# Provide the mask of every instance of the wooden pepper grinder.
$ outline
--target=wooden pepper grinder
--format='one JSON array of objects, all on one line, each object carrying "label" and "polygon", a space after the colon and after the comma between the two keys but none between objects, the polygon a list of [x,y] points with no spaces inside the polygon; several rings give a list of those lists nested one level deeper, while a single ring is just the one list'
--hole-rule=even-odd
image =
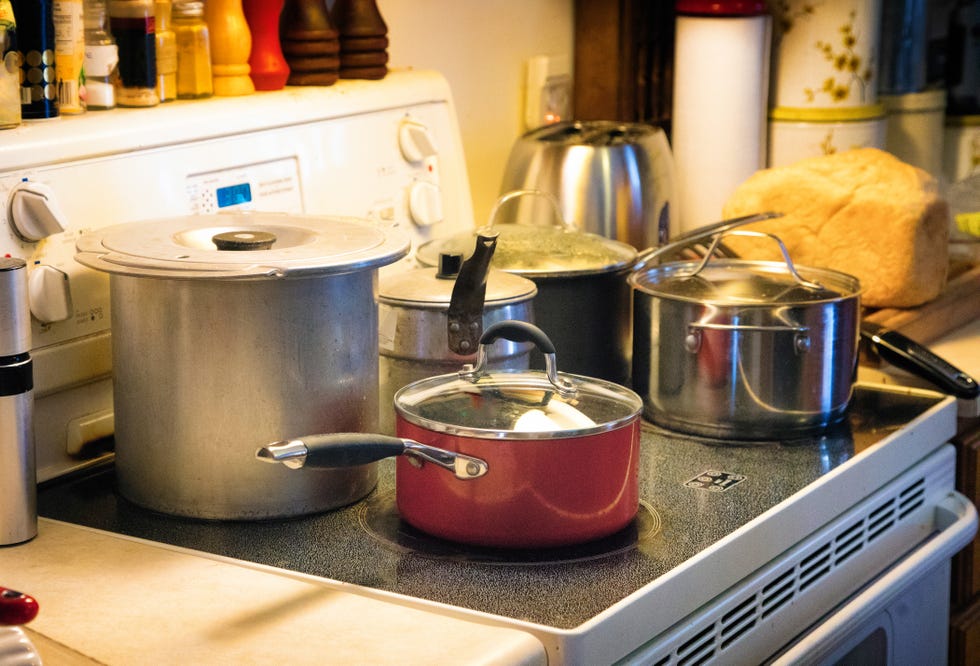
[{"label": "wooden pepper grinder", "polygon": [[285,86],[290,70],[281,48],[279,33],[279,21],[285,0],[243,0],[243,11],[251,34],[252,44],[249,59],[250,75],[256,90],[279,90]]},{"label": "wooden pepper grinder", "polygon": [[252,94],[256,89],[249,75],[250,67],[248,62],[251,49],[251,34],[243,12],[242,0],[206,0],[205,5],[205,19],[208,26],[210,37],[212,68],[214,84],[214,95],[233,96]]},{"label": "wooden pepper grinder", "polygon": [[388,52],[387,26],[380,13],[375,0],[336,0],[331,16],[340,34],[340,77],[348,79],[382,79],[387,73]]},{"label": "wooden pepper grinder", "polygon": [[292,85],[311,85],[330,86],[338,80],[340,66],[338,33],[331,20],[324,0],[286,0],[280,17],[279,30],[282,49],[290,70],[287,84]]}]

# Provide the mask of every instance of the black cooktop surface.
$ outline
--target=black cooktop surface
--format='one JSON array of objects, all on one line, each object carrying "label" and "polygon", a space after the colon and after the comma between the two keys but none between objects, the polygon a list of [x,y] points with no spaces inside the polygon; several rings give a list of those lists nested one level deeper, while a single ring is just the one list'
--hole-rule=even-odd
[{"label": "black cooktop surface", "polygon": [[395,482],[393,460],[381,462],[379,484],[368,497],[350,506],[313,516],[262,521],[207,521],[163,515],[137,506],[118,495],[112,465],[41,485],[37,504],[41,516],[168,544],[558,628],[572,629],[664,574],[877,443],[938,403],[942,397],[875,390],[858,386],[847,420],[821,435],[801,440],[742,443],[713,441],[677,434],[645,422],[641,434],[640,488],[641,508],[634,523],[607,539],[570,548],[528,551],[476,549],[429,537],[400,521],[394,506]]}]

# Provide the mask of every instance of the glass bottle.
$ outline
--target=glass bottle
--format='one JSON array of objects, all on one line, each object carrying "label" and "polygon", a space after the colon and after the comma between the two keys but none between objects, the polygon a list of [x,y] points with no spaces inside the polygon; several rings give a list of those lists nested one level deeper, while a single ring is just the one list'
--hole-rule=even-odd
[{"label": "glass bottle", "polygon": [[119,76],[116,82],[116,101],[119,106],[142,107],[154,106],[160,102],[156,89],[157,79],[155,21],[155,0],[109,0],[108,11],[111,31],[117,42],[119,54]]},{"label": "glass bottle", "polygon": [[172,10],[172,26],[176,37],[177,59],[177,95],[179,99],[193,99],[209,97],[213,94],[213,83],[211,65],[210,44],[208,26],[204,19],[204,3],[197,0],[176,0]]},{"label": "glass bottle", "polygon": [[55,49],[57,84],[60,114],[80,114],[86,111],[86,103],[83,88],[83,70],[85,46],[84,39],[83,4],[82,0],[53,0],[52,7],[55,30]]},{"label": "glass bottle", "polygon": [[177,98],[177,54],[176,37],[171,25],[172,5],[171,0],[156,0],[155,4],[156,20],[156,54],[157,76],[157,88],[161,102],[171,101]]},{"label": "glass bottle", "polygon": [[16,48],[16,22],[10,0],[0,0],[0,129],[18,126],[21,122],[20,75],[20,59]]},{"label": "glass bottle", "polygon": [[113,78],[118,62],[118,51],[116,43],[108,28],[106,0],[85,0],[84,9],[85,33],[85,55],[84,66],[86,78],[86,96],[88,109],[99,110],[112,109],[116,106]]},{"label": "glass bottle", "polygon": [[21,68],[19,73],[21,102],[21,116],[24,121],[45,120],[60,117],[57,89],[53,11],[51,0],[12,0],[11,5],[17,21],[17,42],[15,46]]}]

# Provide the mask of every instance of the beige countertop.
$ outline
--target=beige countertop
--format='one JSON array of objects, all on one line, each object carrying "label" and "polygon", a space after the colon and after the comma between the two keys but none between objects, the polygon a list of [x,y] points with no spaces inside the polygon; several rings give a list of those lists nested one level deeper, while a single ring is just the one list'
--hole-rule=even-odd
[{"label": "beige countertop", "polygon": [[353,586],[116,535],[41,518],[38,537],[24,544],[0,548],[0,585],[32,595],[41,607],[37,618],[25,627],[46,664],[288,664],[466,664],[489,665],[547,663],[544,646],[528,632],[483,624],[376,597]]}]

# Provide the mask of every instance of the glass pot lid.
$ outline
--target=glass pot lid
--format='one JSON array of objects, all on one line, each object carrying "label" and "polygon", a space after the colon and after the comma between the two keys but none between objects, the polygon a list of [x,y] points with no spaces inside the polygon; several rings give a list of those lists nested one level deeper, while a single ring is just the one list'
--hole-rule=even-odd
[{"label": "glass pot lid", "polygon": [[76,260],[89,267],[114,274],[192,279],[240,279],[276,277],[293,277],[347,273],[389,264],[407,255],[410,245],[408,236],[361,219],[257,212],[235,212],[212,215],[196,215],[128,223],[106,227],[81,235],[76,242]]},{"label": "glass pot lid", "polygon": [[[539,329],[525,322],[503,321],[488,327],[481,338],[476,366],[466,366],[458,373],[441,375],[411,383],[395,393],[394,404],[397,414],[411,423],[438,432],[479,438],[532,440],[577,437],[615,429],[638,417],[642,409],[642,399],[631,390],[608,381],[558,372],[553,345]],[[546,371],[487,371],[488,347],[498,338],[534,343],[545,357]]]}]

